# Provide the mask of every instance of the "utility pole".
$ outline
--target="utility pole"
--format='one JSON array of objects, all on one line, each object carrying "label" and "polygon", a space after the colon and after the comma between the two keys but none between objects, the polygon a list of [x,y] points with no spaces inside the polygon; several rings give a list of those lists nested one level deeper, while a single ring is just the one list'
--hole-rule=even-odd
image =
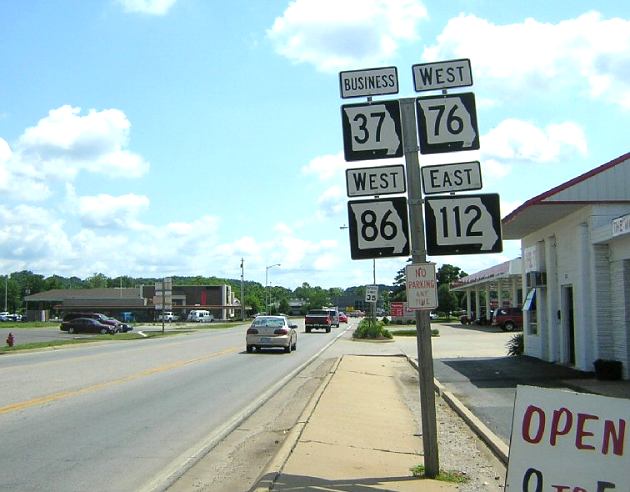
[{"label": "utility pole", "polygon": [[241,258],[241,282],[240,286],[241,314],[241,320],[245,322],[245,309],[244,288],[244,260],[245,259]]}]

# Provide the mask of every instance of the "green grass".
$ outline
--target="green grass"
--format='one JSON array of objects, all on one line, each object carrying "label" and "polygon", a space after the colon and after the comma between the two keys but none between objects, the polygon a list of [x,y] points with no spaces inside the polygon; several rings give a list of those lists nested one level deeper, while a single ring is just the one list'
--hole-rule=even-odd
[{"label": "green grass", "polygon": [[[408,330],[390,330],[392,335],[395,336],[410,336],[415,337],[416,335],[416,330],[414,329],[410,329]],[[431,331],[432,337],[439,337],[439,330],[437,329],[432,329]]]},{"label": "green grass", "polygon": [[0,328],[6,329],[17,330],[29,329],[38,328],[45,328],[56,327],[58,328],[61,323],[60,321],[50,321],[46,322],[0,322]]},{"label": "green grass", "polygon": [[0,354],[8,353],[25,350],[30,350],[43,349],[63,346],[106,341],[129,340],[137,340],[167,336],[177,335],[183,332],[165,332],[164,334],[160,331],[146,332],[144,337],[138,333],[122,333],[114,335],[98,335],[81,338],[81,334],[75,334],[75,338],[60,340],[56,340],[40,342],[24,343],[17,342],[13,347],[4,346],[0,347]]},{"label": "green grass", "polygon": [[[467,483],[471,479],[462,472],[456,471],[449,471],[441,470],[435,478],[435,480],[440,481],[461,484]],[[421,478],[425,478],[425,469],[424,465],[418,465],[410,469],[414,477]]]}]

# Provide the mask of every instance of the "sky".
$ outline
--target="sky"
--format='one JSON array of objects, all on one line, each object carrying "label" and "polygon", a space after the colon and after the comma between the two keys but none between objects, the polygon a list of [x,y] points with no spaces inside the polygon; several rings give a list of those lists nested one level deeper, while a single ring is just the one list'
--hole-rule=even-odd
[{"label": "sky", "polygon": [[[34,0],[27,2],[0,0],[0,275],[27,269],[41,275],[161,277],[184,274],[240,279],[242,258],[245,279],[293,289],[305,283],[326,288],[392,283],[408,257],[351,260],[348,213],[345,169],[404,164],[403,158],[345,162],[340,105],[365,101],[340,98],[339,71],[394,66],[398,68],[399,94],[373,97],[375,101],[431,95],[414,92],[412,64],[470,58],[476,104],[480,150],[420,156],[420,165],[480,161],[484,193],[499,193],[502,218],[530,198],[630,151],[630,3],[624,0],[553,2],[546,1],[432,0],[90,0]],[[502,253],[428,257],[435,265],[452,264],[470,274],[521,255],[519,241],[504,241]]]}]

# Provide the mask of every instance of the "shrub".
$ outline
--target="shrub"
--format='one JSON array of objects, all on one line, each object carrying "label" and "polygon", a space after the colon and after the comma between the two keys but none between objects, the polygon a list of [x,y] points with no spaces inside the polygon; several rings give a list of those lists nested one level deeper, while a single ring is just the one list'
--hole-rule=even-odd
[{"label": "shrub", "polygon": [[385,338],[389,339],[393,338],[391,333],[383,327],[383,323],[382,321],[367,319],[363,319],[359,324],[353,335],[354,338],[367,339],[380,339]]},{"label": "shrub", "polygon": [[515,335],[506,343],[507,353],[510,356],[521,356],[524,352],[524,338],[522,333],[520,333]]}]

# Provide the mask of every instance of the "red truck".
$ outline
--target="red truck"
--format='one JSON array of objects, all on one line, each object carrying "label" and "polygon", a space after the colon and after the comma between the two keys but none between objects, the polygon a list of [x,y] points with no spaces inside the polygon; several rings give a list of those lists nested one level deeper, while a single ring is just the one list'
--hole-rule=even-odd
[{"label": "red truck", "polygon": [[334,323],[334,321],[330,310],[326,309],[314,309],[308,311],[305,318],[305,332],[310,333],[312,329],[325,329],[327,333],[329,333]]}]

